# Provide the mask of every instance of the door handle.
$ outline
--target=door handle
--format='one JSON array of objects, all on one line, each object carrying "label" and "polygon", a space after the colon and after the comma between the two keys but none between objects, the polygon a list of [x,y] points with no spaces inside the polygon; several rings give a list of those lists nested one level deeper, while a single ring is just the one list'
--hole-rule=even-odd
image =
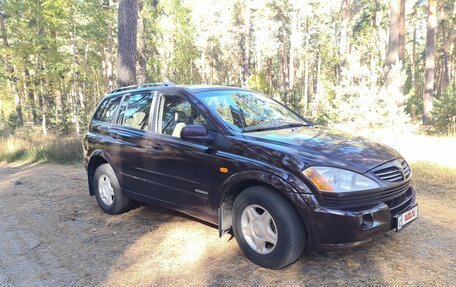
[{"label": "door handle", "polygon": [[121,137],[116,133],[109,133],[109,136],[115,139],[119,139]]},{"label": "door handle", "polygon": [[156,150],[160,151],[164,149],[162,144],[157,143],[155,144],[151,147],[155,150]]}]

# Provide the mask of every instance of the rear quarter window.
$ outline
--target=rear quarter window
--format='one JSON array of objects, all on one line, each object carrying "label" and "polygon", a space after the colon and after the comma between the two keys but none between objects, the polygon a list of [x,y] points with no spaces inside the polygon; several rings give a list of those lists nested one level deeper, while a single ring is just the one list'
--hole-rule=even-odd
[{"label": "rear quarter window", "polygon": [[96,120],[106,122],[112,122],[115,118],[121,102],[122,96],[116,96],[118,97],[114,97],[106,99],[101,103],[94,116],[94,120]]}]

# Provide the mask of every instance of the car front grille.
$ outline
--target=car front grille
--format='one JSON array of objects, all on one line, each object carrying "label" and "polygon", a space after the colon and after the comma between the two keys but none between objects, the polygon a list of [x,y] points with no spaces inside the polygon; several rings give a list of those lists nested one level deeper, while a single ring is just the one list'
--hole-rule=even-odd
[{"label": "car front grille", "polygon": [[407,182],[394,188],[383,190],[378,190],[367,192],[363,192],[360,194],[355,192],[351,194],[337,193],[329,192],[321,193],[322,205],[328,207],[337,209],[360,210],[370,206],[374,206],[380,202],[387,204],[390,209],[400,207],[402,203],[408,200],[406,194],[411,193],[410,183],[408,180]]},{"label": "car front grille", "polygon": [[403,208],[409,204],[412,199],[412,189],[408,188],[405,193],[397,197],[387,201],[384,201],[385,204],[388,205],[392,215],[395,215],[400,212]]},{"label": "car front grille", "polygon": [[378,169],[374,171],[373,172],[377,177],[385,181],[392,182],[400,182],[405,180],[409,178],[411,174],[411,170],[409,164],[404,160],[400,162],[400,168],[398,163],[398,165],[390,165],[384,168]]}]

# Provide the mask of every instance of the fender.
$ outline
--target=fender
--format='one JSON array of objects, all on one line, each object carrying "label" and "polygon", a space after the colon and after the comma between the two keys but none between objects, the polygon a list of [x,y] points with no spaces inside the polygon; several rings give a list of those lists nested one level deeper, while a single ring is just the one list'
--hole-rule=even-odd
[{"label": "fender", "polygon": [[91,174],[91,170],[94,160],[92,160],[96,157],[100,157],[104,159],[113,169],[119,181],[119,184],[122,186],[120,172],[119,172],[110,155],[105,151],[101,149],[96,149],[90,154],[89,158],[87,171],[89,190],[90,195],[94,195],[93,188],[93,174]]},{"label": "fender", "polygon": [[220,237],[229,232],[232,226],[232,220],[231,215],[234,199],[241,191],[248,187],[256,185],[262,185],[272,186],[294,203],[306,206],[306,210],[305,214],[300,213],[306,226],[310,226],[311,222],[310,223],[311,218],[307,209],[309,203],[306,196],[303,197],[302,194],[312,194],[311,190],[303,183],[300,192],[299,192],[286,180],[279,176],[269,172],[258,170],[243,170],[232,175],[223,182],[215,196],[215,205],[218,206],[218,219],[219,235]]}]

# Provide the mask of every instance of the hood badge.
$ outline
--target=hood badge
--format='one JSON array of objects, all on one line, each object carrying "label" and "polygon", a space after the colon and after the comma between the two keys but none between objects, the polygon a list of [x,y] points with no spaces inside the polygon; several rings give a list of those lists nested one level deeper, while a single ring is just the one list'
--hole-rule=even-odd
[{"label": "hood badge", "polygon": [[398,168],[401,173],[402,176],[405,180],[405,176],[402,164],[402,160],[398,159],[394,161],[394,165]]}]

